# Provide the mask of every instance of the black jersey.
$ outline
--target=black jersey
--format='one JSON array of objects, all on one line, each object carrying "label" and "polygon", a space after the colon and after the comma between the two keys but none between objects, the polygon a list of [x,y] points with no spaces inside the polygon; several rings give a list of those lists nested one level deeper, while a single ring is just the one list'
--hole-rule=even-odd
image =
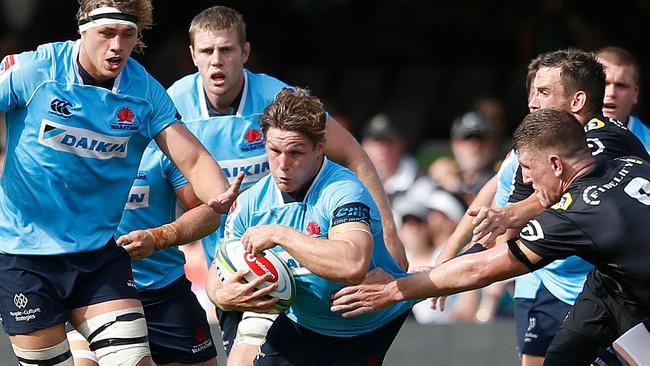
[{"label": "black jersey", "polygon": [[[538,268],[554,260],[576,255],[591,263],[601,272],[618,282],[626,293],[634,294],[631,298],[640,301],[650,301],[650,183],[650,164],[633,156],[597,163],[589,173],[577,179],[564,194],[559,202],[532,220],[522,229],[519,239],[533,252],[544,258],[542,262],[531,267]],[[511,245],[514,254],[518,257],[515,248]]]},{"label": "black jersey", "polygon": [[[650,156],[642,143],[624,124],[617,120],[599,115],[594,115],[584,126],[587,143],[594,157],[599,161],[613,159],[626,156],[637,156],[645,160],[650,162]],[[520,165],[516,173],[513,190],[509,198],[508,202],[518,202],[524,200],[534,193],[531,185],[524,184]]]}]

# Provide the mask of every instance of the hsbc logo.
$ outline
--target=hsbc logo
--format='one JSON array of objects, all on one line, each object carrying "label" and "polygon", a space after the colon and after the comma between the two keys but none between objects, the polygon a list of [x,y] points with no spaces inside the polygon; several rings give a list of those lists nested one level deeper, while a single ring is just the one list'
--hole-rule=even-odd
[{"label": "hsbc logo", "polygon": [[536,220],[531,220],[521,231],[519,235],[521,238],[530,241],[534,241],[539,240],[544,238],[544,234],[540,223]]},{"label": "hsbc logo", "polygon": [[22,293],[20,293],[14,295],[14,300],[13,298],[14,303],[18,309],[20,309],[25,308],[28,302],[28,300],[26,296]]},{"label": "hsbc logo", "polygon": [[38,139],[39,143],[58,151],[70,153],[78,156],[103,160],[114,158],[125,158],[127,154],[129,137],[120,137],[101,134],[90,130],[68,126],[43,119],[42,121]]},{"label": "hsbc logo", "polygon": [[74,106],[71,103],[61,99],[53,99],[50,104],[50,109],[49,113],[65,119],[69,119],[72,113],[69,108]]}]

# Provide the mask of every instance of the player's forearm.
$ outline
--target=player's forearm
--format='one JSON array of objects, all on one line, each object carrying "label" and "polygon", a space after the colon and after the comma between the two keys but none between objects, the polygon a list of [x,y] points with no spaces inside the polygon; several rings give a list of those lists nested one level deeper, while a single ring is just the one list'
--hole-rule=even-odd
[{"label": "player's forearm", "polygon": [[181,170],[183,174],[192,185],[197,197],[203,202],[207,203],[209,199],[217,197],[226,191],[229,186],[226,178],[221,168],[207,151],[203,150],[199,154],[189,170],[185,171]]},{"label": "player's forearm", "polygon": [[202,238],[215,231],[218,227],[220,223],[220,215],[204,203],[186,212],[173,222],[155,228],[151,228],[146,230],[155,239],[155,248],[159,250],[192,242]]},{"label": "player's forearm", "polygon": [[274,231],[272,242],[280,243],[283,248],[303,266],[314,274],[332,281],[348,284],[357,284],[363,281],[368,270],[370,259],[370,254],[347,240],[331,240],[311,237],[287,227],[280,227]]},{"label": "player's forearm", "polygon": [[544,209],[535,194],[522,201],[511,204],[505,207],[508,210],[510,218],[510,228],[521,228],[527,224],[530,220],[541,213]]}]

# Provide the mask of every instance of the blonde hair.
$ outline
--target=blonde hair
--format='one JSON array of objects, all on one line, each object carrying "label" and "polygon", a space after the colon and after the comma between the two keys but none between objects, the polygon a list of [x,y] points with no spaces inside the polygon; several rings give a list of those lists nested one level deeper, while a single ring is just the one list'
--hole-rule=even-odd
[{"label": "blonde hair", "polygon": [[142,39],[142,30],[151,28],[153,21],[153,8],[151,0],[79,0],[80,5],[77,14],[77,21],[87,18],[92,10],[102,7],[113,7],[123,12],[137,17],[138,35],[138,39],[134,49],[135,52],[141,53],[146,46]]},{"label": "blonde hair", "polygon": [[326,130],[326,115],[323,103],[316,97],[310,95],[308,90],[296,87],[297,88],[285,88],[277,95],[274,101],[265,108],[260,120],[260,124],[265,137],[270,127],[286,131],[299,132],[307,136],[314,145],[323,141]]},{"label": "blonde hair", "polygon": [[214,6],[204,10],[193,18],[190,25],[189,32],[190,44],[193,45],[195,34],[199,31],[205,31],[214,32],[226,30],[235,30],[238,36],[240,45],[243,47],[246,42],[246,25],[241,14],[235,10],[231,8],[223,6]]}]

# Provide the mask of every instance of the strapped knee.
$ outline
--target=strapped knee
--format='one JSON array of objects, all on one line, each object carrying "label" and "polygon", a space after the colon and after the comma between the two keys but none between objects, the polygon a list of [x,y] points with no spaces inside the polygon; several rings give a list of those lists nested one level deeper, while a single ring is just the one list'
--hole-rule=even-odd
[{"label": "strapped knee", "polygon": [[14,345],[12,347],[17,358],[18,358],[18,366],[74,366],[72,355],[67,340],[64,341],[56,345],[46,348],[40,349],[24,349]]},{"label": "strapped knee", "polygon": [[88,349],[88,343],[86,339],[76,330],[72,329],[73,330],[68,331],[66,335],[69,343],[72,356],[74,360],[85,359],[89,360],[95,363],[99,363],[94,352]]},{"label": "strapped knee", "polygon": [[150,356],[147,334],[147,328],[142,307],[121,309],[96,316],[81,324],[77,329],[88,341],[90,350],[94,352],[100,365],[113,366],[127,366],[134,365],[144,358]]},{"label": "strapped knee", "polygon": [[234,345],[243,343],[257,346],[261,346],[264,341],[269,328],[277,317],[277,314],[263,314],[248,312],[244,312],[242,319],[238,325],[236,337],[234,341]]}]

